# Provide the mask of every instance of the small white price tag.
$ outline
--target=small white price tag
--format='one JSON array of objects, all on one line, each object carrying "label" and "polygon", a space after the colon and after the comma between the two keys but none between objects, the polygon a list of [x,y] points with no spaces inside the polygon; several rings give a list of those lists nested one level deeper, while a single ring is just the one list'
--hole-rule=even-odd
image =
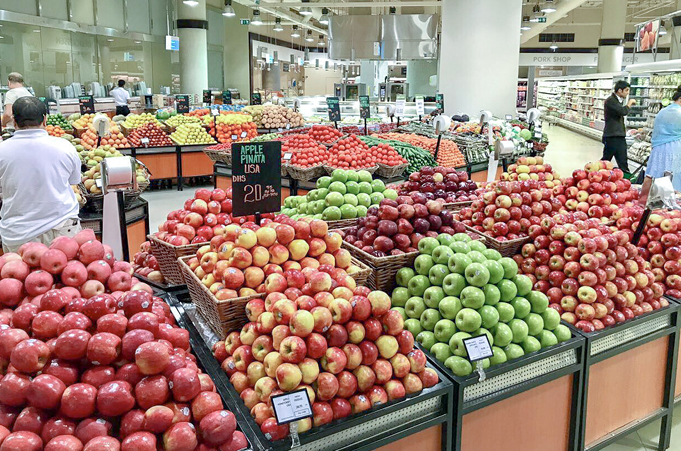
[{"label": "small white price tag", "polygon": [[247,137],[247,133],[246,131],[242,131],[240,136],[242,137],[240,138],[244,138]]},{"label": "small white price tag", "polygon": [[284,160],[287,161],[291,160],[293,153],[291,152],[285,152],[284,156],[283,157]]},{"label": "small white price tag", "polygon": [[231,135],[231,137],[232,141],[236,141],[238,139],[238,135]]},{"label": "small white price tag", "polygon": [[537,139],[541,139],[542,137],[542,133],[540,132],[535,132],[534,137]]},{"label": "small white price tag", "polygon": [[399,117],[403,117],[405,112],[405,100],[403,99],[398,99],[397,101],[396,99],[395,112],[395,116]]},{"label": "small white price tag", "polygon": [[416,97],[415,101],[416,105],[417,115],[421,116],[425,115],[425,111],[424,98],[420,96]]},{"label": "small white price tag", "polygon": [[276,420],[278,424],[287,424],[301,419],[313,417],[313,413],[308,394],[306,389],[303,389],[271,397],[271,401]]},{"label": "small white price tag", "polygon": [[505,115],[505,120],[507,121],[511,121],[512,119],[512,115]]},{"label": "small white price tag", "polygon": [[99,178],[95,180],[95,183],[96,187],[100,188],[101,190],[102,186],[102,180],[103,179]]},{"label": "small white price tag", "polygon": [[486,334],[482,334],[482,335],[462,340],[468,354],[468,357],[471,362],[476,362],[493,356],[493,352],[488,338]]},{"label": "small white price tag", "polygon": [[211,111],[212,116],[216,117],[220,115],[220,112],[218,108],[212,108]]},{"label": "small white price tag", "polygon": [[288,131],[291,127],[290,123],[288,124],[286,124],[286,128]]},{"label": "small white price tag", "polygon": [[141,145],[142,143],[145,147],[148,146],[149,142],[149,138],[145,137],[144,137],[140,139]]}]

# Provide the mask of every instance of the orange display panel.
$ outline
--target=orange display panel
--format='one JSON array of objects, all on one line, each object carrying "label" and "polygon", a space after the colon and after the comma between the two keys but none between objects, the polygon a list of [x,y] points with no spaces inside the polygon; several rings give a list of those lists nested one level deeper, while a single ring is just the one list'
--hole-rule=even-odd
[{"label": "orange display panel", "polygon": [[145,220],[140,220],[127,226],[128,242],[129,254],[131,258],[139,251],[141,245],[146,239],[146,229]]},{"label": "orange display panel", "polygon": [[437,425],[404,438],[383,447],[377,448],[377,451],[404,451],[408,450],[429,451],[442,451],[442,440],[441,436],[442,432],[442,425]]},{"label": "orange display panel", "polygon": [[[585,443],[587,448],[593,443],[610,433],[661,408],[663,404],[665,377],[669,337],[665,336],[649,343],[637,347],[592,365],[589,371],[585,426]],[[622,388],[624,381],[646,381],[632,385],[625,392]]]},{"label": "orange display panel", "polygon": [[482,451],[493,450],[516,451],[566,451],[570,448],[569,437],[573,375],[567,375],[470,413],[463,416],[462,429],[461,451]]},{"label": "orange display panel", "polygon": [[178,177],[177,168],[177,159],[175,153],[164,153],[160,154],[149,154],[137,155],[137,159],[146,165],[151,173],[151,180],[174,178]]},{"label": "orange display panel", "polygon": [[183,177],[208,176],[214,174],[214,162],[203,152],[182,152],[182,173]]},{"label": "orange display panel", "polygon": [[681,396],[681,358],[678,358],[677,361],[676,383],[675,388],[675,397],[677,397]]},{"label": "orange display panel", "polygon": [[[487,176],[488,172],[489,171],[485,170],[484,171],[474,172],[471,176],[471,180],[478,182],[487,182]],[[496,175],[495,180],[500,180],[501,176],[503,172],[503,167],[499,166]]]},{"label": "orange display panel", "polygon": [[225,190],[231,187],[232,185],[231,176],[226,176],[219,175],[215,176],[215,182],[216,188],[219,188]]}]

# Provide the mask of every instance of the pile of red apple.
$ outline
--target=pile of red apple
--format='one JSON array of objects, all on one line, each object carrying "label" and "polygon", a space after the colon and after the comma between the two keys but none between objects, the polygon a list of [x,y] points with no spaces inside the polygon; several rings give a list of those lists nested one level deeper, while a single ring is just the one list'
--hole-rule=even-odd
[{"label": "pile of red apple", "polygon": [[195,258],[190,259],[188,265],[205,286],[220,300],[253,295],[266,292],[265,278],[273,273],[279,273],[292,280],[304,280],[303,270],[307,268],[314,269],[324,264],[351,274],[361,269],[352,264],[350,252],[341,248],[342,238],[338,232],[329,232],[327,223],[320,220],[305,219],[296,221],[284,216],[278,216],[279,222],[264,219],[261,226],[251,223],[244,223],[241,227],[235,224],[226,225],[223,235],[216,235],[209,244],[200,248]]},{"label": "pile of red apple", "polygon": [[403,328],[404,320],[399,312],[391,309],[391,300],[387,294],[356,285],[353,279],[329,265],[321,265],[319,269],[305,268],[303,280],[288,279],[279,273],[270,274],[265,283],[267,298],[248,301],[246,311],[249,321],[240,332],[233,332],[215,346],[214,353],[262,431],[274,442],[288,435],[288,425],[277,425],[270,402],[273,395],[305,388],[308,392],[315,418],[298,421],[298,431],[302,432],[417,392],[438,383],[438,375],[432,368],[426,368],[426,355],[414,347],[414,336]]},{"label": "pile of red apple", "polygon": [[469,180],[468,173],[464,171],[457,171],[453,168],[440,166],[436,167],[423,166],[420,171],[410,174],[408,181],[399,186],[399,194],[404,195],[409,195],[414,192],[420,192],[425,194],[428,200],[442,199],[443,201],[448,203],[472,201],[479,198],[476,192],[478,188],[477,184],[473,181]]},{"label": "pile of red apple", "polygon": [[388,199],[383,199],[378,207],[374,206],[368,209],[366,217],[359,218],[358,225],[346,229],[344,239],[347,243],[351,244],[376,257],[395,255],[417,251],[418,242],[425,236],[437,237],[439,233],[446,233],[451,234],[465,232],[464,226],[453,219],[453,213],[443,209],[443,200],[427,200],[426,194],[414,191],[409,195],[398,196],[396,200]]},{"label": "pile of red apple", "polygon": [[555,172],[550,164],[545,164],[541,156],[535,157],[521,157],[516,163],[509,165],[508,170],[501,175],[501,180],[508,181],[520,181],[535,180],[539,182],[539,187],[551,189],[561,184],[560,176]]},{"label": "pile of red apple", "polygon": [[554,187],[553,191],[556,196],[564,205],[567,211],[581,211],[593,218],[612,218],[615,212],[638,198],[637,192],[631,189],[631,181],[623,178],[623,172],[618,168],[613,168],[612,162],[601,161],[587,164],[583,170],[575,170],[571,177],[564,179],[561,185]]},{"label": "pile of red apple", "polygon": [[563,208],[563,204],[559,198],[553,196],[552,190],[545,188],[540,188],[538,180],[526,180],[524,181],[499,181],[490,189],[484,192],[481,199],[473,201],[472,205],[463,209],[457,214],[457,218],[467,225],[474,228],[480,232],[493,237],[500,241],[511,240],[526,237],[532,225],[539,225],[542,219],[556,214]]},{"label": "pile of red apple", "polygon": [[173,146],[175,145],[166,133],[155,123],[150,122],[136,128],[128,135],[127,139],[130,146],[139,148],[142,147],[154,147]]},{"label": "pile of red apple", "polygon": [[587,332],[602,329],[668,305],[668,301],[662,297],[665,290],[664,284],[655,281],[655,276],[649,263],[631,241],[634,232],[630,229],[614,232],[595,218],[583,219],[586,215],[582,212],[571,214],[560,214],[542,219],[540,225],[531,225],[529,235],[533,241],[524,245],[520,255],[513,256],[522,272],[530,276],[535,283],[534,288],[545,293],[549,298],[551,307],[560,312],[562,319]]},{"label": "pile of red apple", "polygon": [[160,270],[156,257],[152,255],[149,241],[145,241],[140,247],[140,251],[135,254],[132,260],[132,265],[134,274],[144,277],[151,281],[163,284],[165,280]]}]

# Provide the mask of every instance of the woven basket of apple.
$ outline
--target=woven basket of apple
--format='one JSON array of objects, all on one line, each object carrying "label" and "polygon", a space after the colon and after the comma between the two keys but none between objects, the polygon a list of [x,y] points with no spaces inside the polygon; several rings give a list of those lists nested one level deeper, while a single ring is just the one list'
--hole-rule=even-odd
[{"label": "woven basket of apple", "polygon": [[399,185],[398,192],[400,196],[409,196],[416,202],[423,203],[423,198],[427,200],[444,200],[443,209],[456,212],[463,208],[471,205],[473,201],[479,198],[477,183],[469,179],[468,173],[464,171],[458,171],[454,168],[423,166],[419,171],[411,173],[407,181]]},{"label": "woven basket of apple", "polygon": [[219,143],[205,148],[204,147],[203,151],[211,160],[215,162],[219,162],[223,163],[229,167],[233,166],[232,165],[231,143]]}]

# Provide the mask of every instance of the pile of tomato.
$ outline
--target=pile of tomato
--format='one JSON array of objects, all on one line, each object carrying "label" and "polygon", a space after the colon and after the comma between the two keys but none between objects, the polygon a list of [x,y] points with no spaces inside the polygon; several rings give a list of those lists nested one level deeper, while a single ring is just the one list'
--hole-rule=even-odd
[{"label": "pile of tomato", "polygon": [[376,166],[378,160],[377,155],[373,154],[369,151],[369,146],[360,140],[355,135],[351,135],[336,142],[330,149],[330,159],[328,165],[335,168],[350,169],[359,169],[368,168]]},{"label": "pile of tomato", "polygon": [[206,147],[206,150],[231,150],[231,143],[220,143]]},{"label": "pile of tomato", "polygon": [[407,164],[408,162],[405,158],[400,155],[393,147],[386,143],[381,143],[370,148],[369,152],[372,156],[376,158],[376,162],[389,166],[397,166],[403,164]]},{"label": "pile of tomato", "polygon": [[[318,143],[308,135],[304,135],[299,134],[287,137],[282,143],[282,163],[298,167],[307,168],[321,165],[329,159],[329,153],[326,147]],[[287,153],[293,154],[290,159],[286,159]]]},{"label": "pile of tomato", "polygon": [[243,142],[249,141],[258,136],[257,125],[253,122],[245,122],[240,124],[234,124],[218,123],[216,127],[215,123],[211,123],[210,134],[216,138],[218,142],[222,143]]},{"label": "pile of tomato", "polygon": [[332,127],[328,126],[317,125],[313,125],[308,132],[308,135],[318,143],[331,143],[342,137],[343,135],[340,131]]}]

